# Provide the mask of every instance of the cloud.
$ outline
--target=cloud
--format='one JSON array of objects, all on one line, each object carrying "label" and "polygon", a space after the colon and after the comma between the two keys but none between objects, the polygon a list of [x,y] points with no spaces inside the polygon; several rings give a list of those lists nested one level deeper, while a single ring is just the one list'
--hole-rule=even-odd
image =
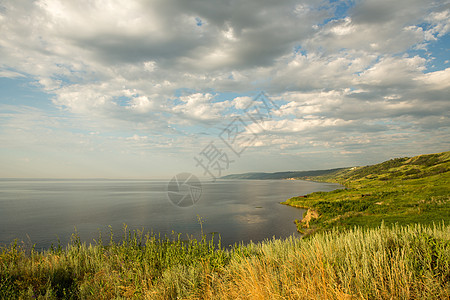
[{"label": "cloud", "polygon": [[1,71],[0,72],[0,77],[9,78],[15,78],[22,77],[26,77],[26,76],[20,73],[12,71],[7,70],[3,70]]},{"label": "cloud", "polygon": [[232,102],[235,108],[238,109],[244,109],[246,108],[252,103],[253,99],[254,98],[250,97],[246,96],[247,97],[238,97],[234,98]]},{"label": "cloud", "polygon": [[185,96],[181,96],[180,99],[182,103],[177,105],[173,106],[172,111],[178,115],[184,116],[191,119],[206,121],[216,120],[220,118],[223,110],[231,106],[229,101],[216,102],[212,102],[213,98],[213,95],[208,93],[204,94],[196,93]]},{"label": "cloud", "polygon": [[[114,149],[175,149],[196,147],[189,137],[202,131],[212,135],[222,128],[251,101],[255,91],[264,90],[281,104],[265,133],[258,131],[259,141],[254,148],[278,145],[290,155],[307,151],[307,147],[340,148],[338,152],[347,155],[398,140],[409,142],[428,133],[422,148],[424,152],[434,139],[443,148],[449,124],[448,103],[450,69],[442,65],[432,69],[430,65],[438,54],[430,52],[433,46],[445,39],[449,31],[450,7],[446,1],[386,0],[369,0],[336,2],[250,0],[243,3],[236,1],[186,1],[182,0],[128,1],[122,0],[100,1],[19,0],[2,2],[0,9],[0,77],[27,80],[45,92],[62,115],[79,118],[87,132],[98,132],[102,134],[82,136],[88,141],[107,132],[115,137],[107,143],[118,143]],[[22,113],[8,116],[10,131],[14,120],[22,124],[40,124],[37,117],[25,122],[25,114],[36,114],[27,105]],[[21,141],[37,141],[23,130]],[[301,133],[303,142],[291,143]],[[4,142],[13,137],[12,131],[7,132]],[[101,144],[94,144],[91,149],[102,148]],[[70,126],[63,122],[55,126]],[[338,140],[345,136],[344,145]]]}]

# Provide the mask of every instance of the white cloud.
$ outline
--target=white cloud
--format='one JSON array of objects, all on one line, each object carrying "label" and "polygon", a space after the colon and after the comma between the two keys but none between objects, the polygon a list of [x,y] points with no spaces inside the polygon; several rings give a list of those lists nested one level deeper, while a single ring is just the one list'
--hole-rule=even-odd
[{"label": "white cloud", "polygon": [[[398,0],[365,0],[354,2],[344,16],[335,15],[336,3],[286,0],[281,1],[251,0],[241,4],[234,1],[205,1],[161,0],[153,1],[97,0],[91,1],[22,0],[2,2],[0,12],[0,77],[33,81],[52,98],[53,104],[65,114],[71,114],[85,120],[86,132],[120,132],[121,137],[113,140],[123,147],[136,147],[140,149],[173,149],[182,145],[194,145],[186,137],[200,130],[212,134],[218,128],[222,128],[231,116],[248,105],[252,99],[249,94],[262,89],[284,103],[271,122],[267,123],[268,132],[257,131],[261,138],[254,148],[262,148],[266,145],[278,145],[287,151],[306,151],[306,144],[329,149],[333,146],[346,155],[363,151],[351,147],[377,147],[397,139],[411,142],[428,131],[423,148],[429,147],[434,135],[440,139],[448,133],[448,125],[450,69],[442,67],[435,70],[427,69],[436,54],[427,52],[432,43],[438,43],[449,31],[450,9],[446,1]],[[24,115],[11,115],[11,119],[29,124],[39,122],[37,117],[26,123],[24,119]],[[103,147],[86,137],[84,149]],[[289,143],[301,133],[303,140],[311,143]],[[226,101],[216,95],[236,92]],[[23,140],[37,141],[23,130]],[[406,136],[395,135],[396,131],[409,131]],[[337,137],[345,136],[346,143],[341,145]],[[7,136],[13,139],[10,131]]]},{"label": "white cloud", "polygon": [[202,120],[202,121],[209,120],[216,120],[220,118],[223,110],[231,106],[230,101],[217,102],[213,102],[213,95],[208,93],[204,94],[196,93],[185,96],[181,96],[180,99],[183,103],[173,107],[172,111],[183,116],[193,119]]},{"label": "white cloud", "polygon": [[153,107],[153,103],[145,96],[140,96],[135,98],[134,97],[131,101],[131,105],[129,107],[134,110],[138,112],[143,113],[149,112],[152,108]]},{"label": "white cloud", "polygon": [[418,56],[412,57],[403,57],[401,58],[388,56],[383,58],[377,63],[360,74],[355,83],[364,86],[381,87],[379,86],[388,87],[402,87],[415,85],[410,80],[420,74],[425,68],[425,59]]},{"label": "white cloud", "polygon": [[251,97],[247,97],[248,96],[244,97],[238,97],[234,98],[232,102],[235,108],[238,109],[244,109],[248,107],[253,100],[253,98]]},{"label": "white cloud", "polygon": [[0,72],[0,77],[11,78],[26,77],[26,76],[20,73],[12,71],[7,70],[3,70],[1,71]]},{"label": "white cloud", "polygon": [[450,87],[450,68],[447,68],[444,70],[422,74],[416,78],[417,81],[421,81],[427,85],[429,89],[436,90],[440,90],[449,89]]}]

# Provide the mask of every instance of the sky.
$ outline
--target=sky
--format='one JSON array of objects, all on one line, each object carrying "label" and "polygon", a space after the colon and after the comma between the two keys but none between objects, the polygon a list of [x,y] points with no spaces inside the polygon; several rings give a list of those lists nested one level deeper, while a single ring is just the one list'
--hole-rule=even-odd
[{"label": "sky", "polygon": [[374,164],[388,159],[450,150],[450,33],[450,1],[416,0],[306,1],[230,0],[108,0],[0,0],[0,178],[169,178],[181,172],[193,173],[199,177],[214,178],[233,173],[323,169]]}]

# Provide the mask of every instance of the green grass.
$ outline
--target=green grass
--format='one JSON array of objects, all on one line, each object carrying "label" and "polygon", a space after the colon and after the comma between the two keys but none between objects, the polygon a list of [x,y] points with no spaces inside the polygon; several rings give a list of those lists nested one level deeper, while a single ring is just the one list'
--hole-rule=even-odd
[{"label": "green grass", "polygon": [[220,245],[206,239],[182,241],[176,233],[170,237],[161,237],[137,231],[129,233],[125,227],[123,240],[116,244],[111,236],[108,243],[103,244],[100,238],[96,245],[83,244],[75,234],[68,247],[55,247],[47,251],[40,252],[13,244],[0,250],[0,299],[235,299],[447,299],[450,295],[450,227],[442,224],[434,226],[383,226],[373,229],[356,228],[342,231],[335,230],[314,235],[307,239],[272,240],[257,244],[237,245],[228,250],[220,249]]},{"label": "green grass", "polygon": [[326,230],[334,227],[343,228],[350,228],[354,226],[374,227],[378,226],[383,222],[388,225],[393,224],[431,224],[435,222],[441,222],[450,223],[450,152],[424,155],[411,158],[402,158],[394,159],[372,166],[353,168],[338,171],[331,175],[307,178],[313,180],[340,183],[347,188],[328,192],[321,192],[309,194],[305,197],[294,197],[283,203],[306,208],[317,213],[319,217],[310,219],[308,225],[304,222],[297,222],[299,231],[309,233]]}]

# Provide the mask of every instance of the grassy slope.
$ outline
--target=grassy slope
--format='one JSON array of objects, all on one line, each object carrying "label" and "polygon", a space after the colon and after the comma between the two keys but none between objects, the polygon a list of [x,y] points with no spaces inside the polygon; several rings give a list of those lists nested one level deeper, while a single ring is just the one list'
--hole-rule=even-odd
[{"label": "grassy slope", "polygon": [[447,299],[450,295],[450,226],[427,227],[416,225],[408,227],[382,227],[370,230],[360,229],[334,231],[315,235],[307,239],[273,240],[245,246],[239,245],[228,251],[219,249],[206,240],[183,242],[178,239],[163,239],[153,236],[143,236],[141,232],[131,234],[120,243],[89,245],[81,244],[76,236],[68,247],[39,252],[14,245],[0,249],[0,299]]},{"label": "grassy slope", "polygon": [[289,171],[283,172],[267,173],[257,172],[238,174],[232,174],[221,177],[221,179],[243,179],[258,180],[281,179],[286,179],[298,177],[317,176],[321,176],[336,172],[341,170],[345,168],[339,168],[337,169],[320,170],[300,171]]},{"label": "grassy slope", "polygon": [[414,223],[427,224],[443,222],[448,225],[450,221],[450,151],[436,154],[423,155],[411,158],[397,158],[376,165],[345,169],[323,176],[311,177],[303,179],[331,182],[336,182],[344,185],[346,189],[324,192],[313,193],[304,197],[294,197],[283,203],[307,208],[318,213],[318,218],[312,218],[307,229],[305,222],[297,222],[300,231],[309,233],[328,229],[334,227],[351,227],[355,225],[369,227],[379,226],[383,220],[385,224],[392,224],[397,223],[401,225]]}]

